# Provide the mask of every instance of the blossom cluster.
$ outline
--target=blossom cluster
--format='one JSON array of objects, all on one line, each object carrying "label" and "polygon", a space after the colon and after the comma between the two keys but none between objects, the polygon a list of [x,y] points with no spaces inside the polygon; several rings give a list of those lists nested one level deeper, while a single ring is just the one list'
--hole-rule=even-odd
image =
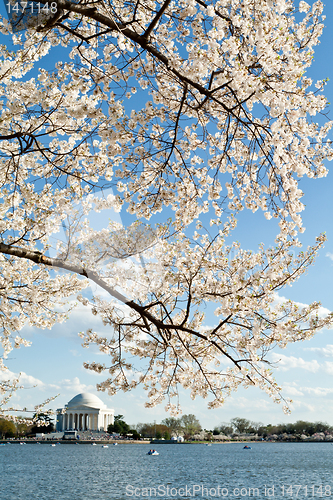
[{"label": "blossom cluster", "polygon": [[[298,183],[302,177],[317,178],[328,174],[323,161],[332,159],[332,147],[327,137],[333,123],[315,118],[325,112],[324,79],[314,83],[306,75],[324,24],[322,1],[295,3],[291,0],[167,0],[161,5],[153,0],[97,2],[92,9],[88,0],[79,3],[62,0],[59,15],[42,26],[14,36],[15,51],[0,46],[0,250],[1,340],[4,359],[13,348],[28,344],[19,333],[26,324],[45,329],[67,318],[66,302],[73,294],[110,328],[110,336],[101,338],[90,329],[81,334],[85,348],[94,343],[110,358],[108,363],[86,363],[85,367],[100,373],[108,369],[110,377],[98,386],[100,390],[127,391],[141,383],[147,390],[149,407],[164,401],[171,412],[178,412],[178,387],[189,388],[192,398],[214,396],[208,406],[217,407],[240,385],[258,385],[278,402],[284,399],[266,360],[271,348],[306,339],[332,323],[332,315],[321,318],[318,302],[301,309],[294,302],[276,303],[276,292],[302,276],[326,240],[321,235],[314,246],[296,256],[302,227],[303,193]],[[266,219],[279,219],[279,232],[272,247],[251,252],[230,241],[240,211],[262,210]],[[93,229],[89,216],[111,209],[118,213],[125,208],[136,222],[126,230],[112,220],[101,229]],[[103,295],[83,293],[89,281],[97,284]],[[203,312],[207,305],[215,309],[215,324]],[[52,70],[45,61],[56,53],[60,54]],[[10,35],[10,26],[2,22],[1,33]],[[208,218],[211,232],[202,229]],[[4,395],[11,386],[2,384]],[[58,236],[64,226],[66,238]]]}]

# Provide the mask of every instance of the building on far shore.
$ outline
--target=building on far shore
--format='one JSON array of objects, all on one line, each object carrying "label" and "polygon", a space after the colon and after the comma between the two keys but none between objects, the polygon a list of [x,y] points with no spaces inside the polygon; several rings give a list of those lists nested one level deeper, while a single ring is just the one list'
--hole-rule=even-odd
[{"label": "building on far shore", "polygon": [[84,431],[88,430],[95,431],[107,431],[108,425],[113,424],[114,422],[114,410],[107,408],[105,404],[95,395],[90,393],[82,393],[77,395],[66,404],[64,408],[57,409],[56,424],[56,431],[75,430]]}]

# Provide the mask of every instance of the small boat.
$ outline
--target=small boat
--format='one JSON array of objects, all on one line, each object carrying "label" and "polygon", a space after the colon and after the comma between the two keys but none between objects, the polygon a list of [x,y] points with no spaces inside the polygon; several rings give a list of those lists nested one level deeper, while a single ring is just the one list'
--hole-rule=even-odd
[{"label": "small boat", "polygon": [[96,446],[96,443],[92,443],[92,446]]},{"label": "small boat", "polygon": [[155,450],[148,450],[150,451],[146,454],[149,455],[155,455],[155,456],[160,454]]},{"label": "small boat", "polygon": [[246,445],[242,448],[245,449],[251,449],[251,447]]},{"label": "small boat", "polygon": [[117,443],[113,443],[114,446],[117,446],[119,444]]},{"label": "small boat", "polygon": [[56,447],[56,444],[52,443],[54,444],[52,444],[49,446]]},{"label": "small boat", "polygon": [[108,445],[102,445],[102,448],[108,448]]}]

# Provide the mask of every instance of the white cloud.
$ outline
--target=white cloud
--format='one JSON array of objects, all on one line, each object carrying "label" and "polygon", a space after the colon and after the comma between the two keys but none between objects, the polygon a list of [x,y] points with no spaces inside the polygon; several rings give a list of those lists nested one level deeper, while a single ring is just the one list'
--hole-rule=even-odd
[{"label": "white cloud", "polygon": [[13,380],[19,378],[19,384],[26,387],[36,386],[40,388],[45,387],[45,384],[40,380],[32,376],[25,373],[26,372],[16,373],[9,370],[5,370],[7,371],[0,372],[0,381]]},{"label": "white cloud", "polygon": [[25,373],[26,372],[16,373],[9,370],[0,373],[0,381],[13,380],[19,377],[19,385],[23,386],[24,389],[28,389],[34,387],[40,390],[45,393],[45,392],[54,394],[55,391],[62,393],[68,393],[72,395],[78,393],[96,391],[95,385],[81,383],[78,377],[74,377],[73,379],[65,379],[61,380],[56,384],[45,383],[39,379]]},{"label": "white cloud", "polygon": [[308,400],[303,400],[295,399],[297,400],[293,400],[293,402],[291,406],[292,414],[297,410],[301,410],[300,417],[300,419],[303,418],[304,410],[306,410],[312,413],[318,411],[318,409],[317,404],[313,404],[305,402]]},{"label": "white cloud", "polygon": [[315,352],[324,357],[333,357],[333,345],[331,344],[327,344],[326,347],[319,348],[321,347],[304,348],[304,350]]},{"label": "white cloud", "polygon": [[295,386],[295,384],[288,384],[288,383],[282,385],[282,391],[283,395],[290,397],[293,397],[298,396],[296,397],[304,396],[304,393]]},{"label": "white cloud", "polygon": [[302,358],[297,358],[293,356],[287,356],[282,354],[272,353],[271,358],[272,362],[277,364],[277,369],[283,371],[287,371],[291,369],[303,369],[310,372],[314,373],[320,370],[321,366],[317,360],[306,361]]},{"label": "white cloud", "polygon": [[326,361],[324,365],[324,371],[329,374],[332,375],[333,375],[333,362],[330,362]]},{"label": "white cloud", "polygon": [[[283,303],[288,301],[289,299],[283,296],[281,296],[277,293],[275,293],[274,296],[274,304],[279,305]],[[317,312],[319,317],[322,318],[326,317],[331,311],[328,309],[322,306],[320,306]],[[309,304],[293,301],[297,306],[301,308],[305,308],[309,307]]]},{"label": "white cloud", "polygon": [[329,394],[333,394],[333,388],[313,387],[303,387],[302,390],[305,393],[307,393],[313,396],[325,397],[326,396]]},{"label": "white cloud", "polygon": [[[110,330],[110,326],[104,326],[100,317],[93,315],[89,306],[84,306],[80,303],[78,303],[69,314],[69,318],[65,321],[61,323],[57,323],[50,329],[39,329],[34,326],[25,326],[22,330],[22,336],[30,340],[33,335],[43,335],[44,337],[76,339],[79,345],[82,341],[78,336],[79,331],[85,331],[89,328],[91,328],[98,333],[105,337]],[[69,302],[69,306],[73,306],[77,301],[72,298]],[[127,306],[121,305],[123,307]]]},{"label": "white cloud", "polygon": [[62,394],[64,391],[74,395],[79,393],[86,392],[96,391],[96,387],[92,384],[88,385],[81,383],[78,377],[74,377],[73,379],[64,379],[59,382],[57,386]]}]

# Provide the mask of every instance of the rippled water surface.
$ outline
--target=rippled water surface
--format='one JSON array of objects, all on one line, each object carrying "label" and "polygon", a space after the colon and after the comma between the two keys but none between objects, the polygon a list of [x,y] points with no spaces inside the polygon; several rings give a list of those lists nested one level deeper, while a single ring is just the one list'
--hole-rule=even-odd
[{"label": "rippled water surface", "polygon": [[243,444],[228,444],[158,445],[159,456],[147,456],[150,445],[121,445],[105,448],[101,446],[65,444],[55,446],[31,444],[24,445],[14,444],[0,446],[0,500],[115,500],[160,498],[164,499],[197,498],[267,499],[326,498],[333,497],[333,445],[329,443],[255,443],[250,450],[243,450]]}]

